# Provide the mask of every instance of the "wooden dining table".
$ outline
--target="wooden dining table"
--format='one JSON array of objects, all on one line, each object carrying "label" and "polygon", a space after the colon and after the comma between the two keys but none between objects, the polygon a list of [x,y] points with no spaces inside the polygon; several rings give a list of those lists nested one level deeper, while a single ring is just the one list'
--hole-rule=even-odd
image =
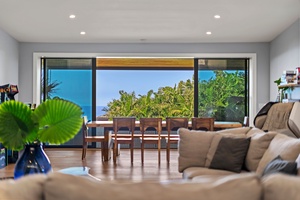
[{"label": "wooden dining table", "polygon": [[[235,122],[219,121],[215,121],[214,124],[214,129],[222,129],[235,128],[242,127],[242,124],[239,122]],[[91,128],[101,127],[108,128],[113,128],[113,121],[92,121],[88,122],[87,126]],[[138,127],[140,126],[140,122],[138,121],[136,121],[135,124],[136,127]],[[166,121],[162,121],[162,127],[166,127]],[[192,124],[190,120],[188,126],[191,127],[192,127]]]},{"label": "wooden dining table", "polygon": [[[103,153],[104,161],[108,161],[110,159],[111,141],[109,140],[110,136],[108,135],[110,135],[109,131],[112,130],[113,126],[113,121],[90,121],[87,123],[87,127],[92,128],[104,128],[104,135],[106,139],[105,146],[103,149],[104,152],[101,153]],[[214,129],[218,130],[222,129],[237,128],[242,127],[242,124],[239,122],[216,121],[215,121],[214,124]],[[135,123],[136,128],[138,128],[140,127],[140,123],[141,122],[137,121]],[[138,133],[133,135],[135,136],[133,137],[138,138],[142,136],[140,135],[142,134]],[[166,127],[166,121],[162,121],[162,126],[163,128]],[[162,139],[167,137],[167,134],[161,134]],[[191,129],[192,125],[192,124],[190,120],[188,124]]]}]

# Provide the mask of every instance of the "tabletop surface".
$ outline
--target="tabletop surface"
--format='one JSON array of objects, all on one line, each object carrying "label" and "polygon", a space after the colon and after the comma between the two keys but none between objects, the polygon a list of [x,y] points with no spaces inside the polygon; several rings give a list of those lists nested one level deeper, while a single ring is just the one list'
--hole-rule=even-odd
[{"label": "tabletop surface", "polygon": [[[239,122],[220,121],[215,121],[214,124],[214,128],[235,128],[242,127],[242,124]],[[113,121],[91,121],[86,125],[89,127],[106,127],[108,128],[113,127]],[[136,128],[137,126],[138,128],[140,123],[139,121],[135,121]],[[162,126],[165,127],[166,125],[166,121],[162,121]],[[189,121],[189,127],[191,127],[191,121]]]}]

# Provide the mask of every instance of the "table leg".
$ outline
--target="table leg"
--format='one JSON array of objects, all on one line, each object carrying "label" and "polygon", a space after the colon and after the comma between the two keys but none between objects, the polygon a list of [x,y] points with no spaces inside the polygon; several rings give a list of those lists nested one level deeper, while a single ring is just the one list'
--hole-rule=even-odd
[{"label": "table leg", "polygon": [[111,159],[111,155],[112,145],[111,135],[110,131],[106,128],[104,128],[104,131],[105,141],[103,145],[104,145],[104,149],[103,147],[102,150],[103,152],[102,153],[104,162],[105,161],[109,161]]}]

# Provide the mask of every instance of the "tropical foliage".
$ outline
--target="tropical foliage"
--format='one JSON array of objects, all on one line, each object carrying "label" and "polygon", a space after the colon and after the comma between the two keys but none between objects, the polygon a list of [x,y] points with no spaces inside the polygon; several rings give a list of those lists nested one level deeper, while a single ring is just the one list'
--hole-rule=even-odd
[{"label": "tropical foliage", "polygon": [[82,124],[82,117],[81,119],[82,112],[80,107],[72,102],[60,99],[51,99],[42,103],[33,111],[25,103],[13,100],[4,102],[0,106],[0,141],[7,149],[18,150],[23,149],[25,144],[32,143],[36,141],[45,143],[48,142],[54,144],[61,144],[66,142],[74,137],[80,129]]},{"label": "tropical foliage", "polygon": [[199,116],[213,117],[217,120],[230,121],[242,121],[245,115],[245,75],[243,72],[235,71],[234,73],[223,71],[214,71],[215,75],[215,78],[212,78],[207,81],[202,81],[198,84],[199,90],[199,106]]},{"label": "tropical foliage", "polygon": [[194,97],[193,82],[194,81],[189,80],[185,81],[187,82],[181,81],[173,87],[160,87],[156,93],[152,90],[148,91],[146,95],[136,95],[134,91],[130,93],[123,91],[119,91],[120,97],[119,99],[113,99],[104,110],[107,117],[111,118],[115,116],[134,116],[138,119],[142,117],[160,117],[164,118],[167,116],[186,116],[191,117],[193,114],[193,101]]},{"label": "tropical foliage", "polygon": [[[133,92],[119,91],[120,97],[119,99],[113,99],[103,111],[105,111],[107,117],[112,118],[116,116],[134,116],[139,119],[141,117],[163,117],[161,118],[177,116],[193,117],[194,105],[194,81],[189,79],[186,81],[181,81],[173,87],[160,87],[157,92],[152,90],[148,91],[146,95],[137,95]],[[215,77],[206,81],[202,81],[198,84],[199,90],[199,116],[207,117],[205,116],[213,117],[217,120],[225,120],[242,121],[244,117],[245,103],[245,74],[241,72],[230,73],[225,71],[214,71]]]}]

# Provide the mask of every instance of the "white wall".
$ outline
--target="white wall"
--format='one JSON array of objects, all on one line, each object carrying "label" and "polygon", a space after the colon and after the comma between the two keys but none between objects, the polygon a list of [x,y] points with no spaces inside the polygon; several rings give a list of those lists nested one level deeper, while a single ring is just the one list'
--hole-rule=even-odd
[{"label": "white wall", "polygon": [[[19,68],[19,56],[18,52],[19,46],[18,42],[4,31],[0,28],[0,80],[0,85],[9,84],[7,83],[19,85],[18,84],[19,76],[18,66]],[[18,96],[18,95],[14,96],[17,100]]]},{"label": "white wall", "polygon": [[[270,45],[270,100],[275,100],[277,93],[277,85],[273,82],[281,76],[283,71],[291,69],[295,70],[296,67],[300,67],[300,19],[295,22],[288,28],[272,41]],[[293,91],[292,98],[300,98],[300,88],[297,88]]]},{"label": "white wall", "polygon": [[41,52],[54,53],[105,53],[109,54],[118,53],[124,54],[133,53],[146,53],[179,54],[181,53],[186,54],[191,53],[205,54],[214,53],[218,54],[239,53],[255,53],[257,56],[257,85],[259,85],[259,90],[256,95],[257,101],[257,107],[269,101],[269,43],[225,43],[211,44],[207,43],[197,44],[123,44],[65,44],[43,43],[20,43],[20,80],[20,89],[22,92],[19,97],[21,101],[28,102],[33,102],[32,85],[33,87],[32,81],[30,82],[27,80],[33,80],[33,53]]}]

